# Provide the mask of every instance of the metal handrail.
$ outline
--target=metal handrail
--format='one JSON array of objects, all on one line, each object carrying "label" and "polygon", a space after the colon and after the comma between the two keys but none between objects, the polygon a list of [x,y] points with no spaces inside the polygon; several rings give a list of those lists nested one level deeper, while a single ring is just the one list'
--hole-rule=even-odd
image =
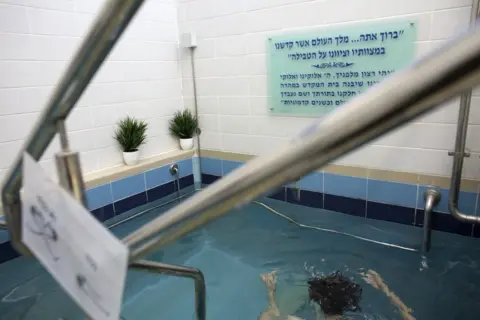
[{"label": "metal handrail", "polygon": [[[331,113],[307,130],[304,135],[285,148],[257,158],[225,178],[129,235],[123,241],[131,247],[131,262],[159,246],[172,242],[186,233],[220,216],[235,206],[254,199],[266,191],[289,181],[293,181],[310,172],[417,117],[434,108],[444,101],[480,83],[480,31],[475,29],[430,56],[416,63],[410,68],[396,74],[366,93]],[[21,243],[20,226],[21,216],[19,191],[21,186],[22,153],[26,150],[36,159],[40,157],[55,134],[55,122],[66,117],[128,23],[143,1],[139,0],[111,0],[101,13],[67,71],[9,174],[2,191],[3,202],[9,230],[13,245],[22,252],[28,252]]]},{"label": "metal handrail", "polygon": [[[91,27],[89,32],[62,78],[18,156],[3,185],[2,192],[3,206],[12,243],[17,250],[24,254],[29,254],[28,249],[21,243],[21,206],[19,193],[22,182],[22,155],[26,150],[36,161],[41,157],[56,133],[56,122],[66,118],[101,65],[144,0],[110,0],[106,4]],[[81,180],[82,177],[75,177]]]},{"label": "metal handrail", "polygon": [[[461,212],[458,207],[458,203],[462,174],[464,158],[466,155],[465,151],[469,118],[472,90],[470,89],[462,93],[461,97],[455,142],[455,148],[453,154],[452,175],[450,185],[450,192],[448,204],[449,210],[453,217],[461,221],[469,223],[480,224],[480,216],[469,215]],[[480,17],[480,9],[479,0],[473,0],[472,12],[470,22],[470,27],[475,28],[477,19]]]},{"label": "metal handrail", "polygon": [[409,68],[390,77],[364,94],[329,114],[312,126],[300,137],[284,148],[254,159],[201,192],[163,214],[123,239],[131,248],[131,259],[135,260],[161,246],[172,242],[185,234],[222,215],[236,206],[254,199],[269,190],[288,182],[293,181],[366,143],[400,126],[434,108],[444,101],[457,95],[480,82],[480,30],[477,28],[453,41],[424,59],[414,64]]},{"label": "metal handrail", "polygon": [[143,260],[139,260],[131,264],[132,268],[149,272],[169,275],[179,277],[186,277],[194,280],[195,290],[195,304],[196,320],[206,320],[206,289],[205,280],[202,272],[199,269],[182,266],[172,265],[151,261]]},{"label": "metal handrail", "polygon": [[421,250],[424,254],[425,253],[430,251],[431,241],[432,226],[431,225],[431,218],[434,207],[440,202],[441,198],[441,193],[434,188],[430,188],[424,191],[424,197],[425,204],[424,209],[424,216],[423,227],[424,229]]}]

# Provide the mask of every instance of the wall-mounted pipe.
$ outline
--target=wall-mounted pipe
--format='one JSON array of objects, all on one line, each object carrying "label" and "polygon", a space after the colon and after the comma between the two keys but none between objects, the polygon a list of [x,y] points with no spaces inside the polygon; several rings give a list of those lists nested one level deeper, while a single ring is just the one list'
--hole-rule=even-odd
[{"label": "wall-mounted pipe", "polygon": [[424,195],[425,206],[424,209],[424,226],[423,224],[424,231],[423,236],[422,247],[421,251],[425,253],[430,250],[431,242],[431,234],[432,228],[431,223],[431,219],[433,208],[438,204],[441,199],[441,195],[439,191],[430,187],[429,189],[425,190]]},{"label": "wall-mounted pipe", "polygon": [[72,152],[70,149],[66,130],[65,119],[57,120],[57,130],[59,134],[62,150],[55,154],[55,159],[60,185],[85,206],[87,207],[87,204],[85,194],[85,187],[80,161],[80,157],[78,152]]},{"label": "wall-mounted pipe", "polygon": [[[458,202],[462,176],[464,157],[469,155],[465,152],[471,100],[472,90],[470,89],[462,93],[461,97],[455,142],[455,148],[452,154],[453,158],[452,173],[450,187],[450,192],[448,205],[451,215],[458,220],[469,223],[480,224],[480,216],[468,215],[460,211],[458,207]],[[470,23],[471,29],[475,28],[476,22],[480,15],[480,0],[474,0],[473,3]]]},{"label": "wall-mounted pipe", "polygon": [[[192,81],[194,101],[194,108],[195,116],[197,121],[197,125],[199,125],[198,107],[197,86],[196,82],[195,61],[195,54],[196,46],[191,46],[190,48],[189,46],[191,62],[192,76]],[[201,175],[202,171],[201,156],[201,144],[200,137],[201,131],[200,127],[197,128],[196,137],[198,161],[198,167],[199,173],[200,185],[201,187]]]}]

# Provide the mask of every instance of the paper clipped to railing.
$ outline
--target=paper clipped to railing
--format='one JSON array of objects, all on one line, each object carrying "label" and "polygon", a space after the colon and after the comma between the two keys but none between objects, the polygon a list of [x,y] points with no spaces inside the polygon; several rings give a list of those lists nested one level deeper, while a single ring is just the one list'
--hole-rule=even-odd
[{"label": "paper clipped to railing", "polygon": [[51,180],[40,165],[34,161],[30,154],[25,153],[23,160],[22,228],[22,240],[35,256],[70,296],[85,312],[92,320],[116,320],[120,318],[120,313],[128,260],[128,248],[112,234],[87,210],[65,190]]}]

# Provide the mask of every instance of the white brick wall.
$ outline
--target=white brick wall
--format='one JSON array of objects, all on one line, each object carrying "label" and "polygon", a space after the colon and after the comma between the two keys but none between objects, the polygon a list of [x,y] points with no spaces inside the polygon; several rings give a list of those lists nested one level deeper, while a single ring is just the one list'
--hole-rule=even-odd
[{"label": "white brick wall", "polygon": [[[177,143],[167,135],[167,122],[174,110],[182,107],[181,76],[178,53],[177,8],[174,0],[146,0],[145,4],[94,79],[69,117],[67,126],[73,150],[80,150],[83,169],[86,173],[117,165],[122,162],[121,154],[112,138],[116,122],[127,114],[147,120],[150,125],[148,143],[141,148],[142,157],[148,157],[178,148]],[[54,86],[82,39],[94,17],[102,7],[104,0],[0,0],[0,179],[12,162],[46,102]],[[42,159],[42,164],[49,170],[54,171],[52,157],[59,147],[56,139]]]},{"label": "white brick wall", "polygon": [[[472,0],[243,0],[180,0],[178,11],[180,33],[194,31],[198,37],[198,48],[196,52],[200,121],[203,130],[202,147],[227,151],[255,154],[266,152],[287,141],[313,120],[305,118],[271,117],[267,111],[266,56],[265,39],[267,35],[318,28],[328,25],[337,25],[375,19],[416,18],[418,22],[417,56],[421,56],[442,44],[449,38],[468,27]],[[451,158],[447,156],[447,151],[453,148],[459,102],[456,100],[448,103],[442,108],[385,137],[381,138],[359,150],[337,161],[339,163],[403,171],[436,174],[448,176],[451,170]],[[465,160],[464,176],[480,179],[480,90],[473,96],[467,147],[474,152],[471,158]],[[188,52],[181,50],[183,81],[185,88],[191,87],[191,71]],[[186,106],[192,106],[191,89],[184,92]]]}]

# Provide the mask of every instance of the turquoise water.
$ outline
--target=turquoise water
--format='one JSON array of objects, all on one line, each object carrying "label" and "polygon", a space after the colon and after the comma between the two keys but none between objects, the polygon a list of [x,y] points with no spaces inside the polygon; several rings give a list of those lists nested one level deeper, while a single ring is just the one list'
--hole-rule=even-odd
[{"label": "turquoise water", "polygon": [[[267,306],[266,288],[258,275],[273,270],[278,270],[277,300],[282,311],[310,320],[315,319],[313,309],[308,303],[305,281],[313,274],[327,274],[339,270],[363,286],[362,312],[348,315],[352,319],[402,319],[387,296],[363,282],[360,273],[370,269],[377,271],[391,290],[395,292],[406,305],[414,310],[413,315],[418,319],[478,319],[480,312],[480,248],[476,239],[433,231],[432,251],[425,257],[415,252],[410,252],[361,241],[345,236],[301,228],[273,214],[261,206],[251,204],[237,210],[165,248],[154,253],[149,259],[175,264],[185,264],[203,270],[207,284],[207,320],[256,319]],[[0,265],[0,319],[84,319],[81,313],[38,263],[24,257]],[[194,319],[194,293],[192,280],[175,278],[129,270],[125,291],[122,318],[127,320],[174,319]],[[308,208],[265,198],[265,203],[302,223],[337,230],[409,247],[419,247],[423,230],[387,222],[368,220],[323,210]],[[117,236],[122,237],[167,209],[168,207],[159,208],[112,229]]]}]

